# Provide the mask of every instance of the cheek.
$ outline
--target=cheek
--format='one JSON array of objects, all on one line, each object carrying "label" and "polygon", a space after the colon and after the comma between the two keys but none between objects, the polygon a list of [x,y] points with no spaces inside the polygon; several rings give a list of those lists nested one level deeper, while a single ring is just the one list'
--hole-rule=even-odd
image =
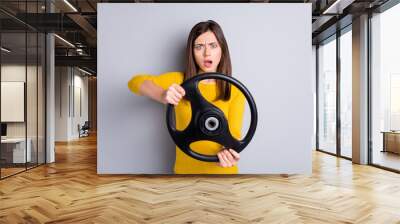
[{"label": "cheek", "polygon": [[201,61],[202,57],[201,53],[197,51],[195,51],[193,52],[195,60],[196,61]]},{"label": "cheek", "polygon": [[201,53],[197,52],[194,51],[193,54],[195,62],[196,65],[200,67],[201,67],[202,62],[203,58]]},{"label": "cheek", "polygon": [[216,50],[214,57],[215,61],[220,62],[222,54],[222,52],[219,48],[219,50]]}]

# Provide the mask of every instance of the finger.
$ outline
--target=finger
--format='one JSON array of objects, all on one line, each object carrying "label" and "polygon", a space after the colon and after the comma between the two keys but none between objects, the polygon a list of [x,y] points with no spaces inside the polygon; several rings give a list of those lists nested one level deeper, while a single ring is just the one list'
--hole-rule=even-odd
[{"label": "finger", "polygon": [[175,98],[170,97],[172,96],[168,96],[165,98],[169,104],[171,104],[175,105],[176,103],[174,99]]},{"label": "finger", "polygon": [[234,150],[233,149],[229,149],[229,150],[233,156],[234,156],[236,160],[239,160],[240,158],[240,154]]},{"label": "finger", "polygon": [[176,88],[175,88],[183,97],[185,95],[185,91],[183,87],[179,85],[175,85]]},{"label": "finger", "polygon": [[181,97],[182,99],[182,94],[178,92],[175,88],[171,88],[170,90],[171,94],[180,99]]},{"label": "finger", "polygon": [[229,162],[233,165],[235,165],[236,161],[233,157],[231,153],[227,150],[224,150],[226,156],[229,160]]},{"label": "finger", "polygon": [[167,95],[165,97],[166,102],[169,104],[173,104],[170,97]]},{"label": "finger", "polygon": [[230,161],[229,160],[226,156],[224,152],[223,151],[222,156],[224,159],[228,167],[232,166],[231,165]]},{"label": "finger", "polygon": [[219,164],[221,167],[225,167],[226,166],[225,163],[224,159],[222,158],[222,154],[219,152],[217,155],[219,159]]},{"label": "finger", "polygon": [[168,90],[169,93],[175,96],[179,97],[182,95],[177,91],[179,90],[176,90],[174,86],[171,86]]},{"label": "finger", "polygon": [[174,85],[174,84],[168,87],[168,92],[173,93],[175,95],[176,94],[177,96],[179,92],[177,91],[175,86]]},{"label": "finger", "polygon": [[173,96],[167,96],[167,102],[171,104],[176,105],[178,104],[177,100],[174,99]]},{"label": "finger", "polygon": [[172,95],[172,97],[177,104],[179,103],[180,99],[180,98],[175,95]]},{"label": "finger", "polygon": [[175,94],[171,92],[170,94],[169,92],[169,97],[175,102],[177,103],[181,100],[179,98],[174,95]]},{"label": "finger", "polygon": [[219,153],[222,159],[223,163],[223,167],[229,167],[229,163],[226,157],[224,157],[224,153],[222,151]]},{"label": "finger", "polygon": [[183,93],[182,95],[180,88],[179,90],[179,85],[175,84],[172,84],[170,87],[171,92],[172,92],[176,95],[180,97],[182,97]]},{"label": "finger", "polygon": [[183,95],[177,92],[175,92],[174,94],[180,101],[182,99]]},{"label": "finger", "polygon": [[233,156],[229,151],[230,150],[226,150],[226,155],[232,165],[232,166],[236,165],[236,161],[237,162],[235,158]]},{"label": "finger", "polygon": [[220,154],[218,152],[217,156],[219,160],[219,164],[218,165],[222,167],[223,167],[223,164],[222,159]]}]

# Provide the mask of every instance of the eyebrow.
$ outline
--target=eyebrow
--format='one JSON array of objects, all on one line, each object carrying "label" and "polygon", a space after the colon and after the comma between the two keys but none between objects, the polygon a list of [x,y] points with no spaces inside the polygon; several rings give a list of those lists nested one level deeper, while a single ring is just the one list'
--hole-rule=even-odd
[{"label": "eyebrow", "polygon": [[[199,44],[194,44],[195,46],[198,45],[205,45],[202,43],[197,43]],[[209,43],[209,45],[218,43],[216,42],[213,42]]]}]

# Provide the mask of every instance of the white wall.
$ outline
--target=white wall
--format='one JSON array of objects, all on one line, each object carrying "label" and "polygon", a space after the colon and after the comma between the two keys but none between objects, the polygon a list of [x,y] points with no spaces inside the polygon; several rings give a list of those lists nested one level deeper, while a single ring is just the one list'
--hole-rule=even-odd
[{"label": "white wall", "polygon": [[[72,108],[73,113],[72,114],[73,119],[71,120],[72,124],[71,126],[72,126],[71,134],[74,138],[78,138],[79,133],[77,128],[78,124],[83,125],[85,121],[88,121],[88,77],[86,76],[82,76],[83,73],[75,69],[74,81],[73,86],[74,84],[74,91],[75,96],[73,96],[74,100],[75,100],[74,104],[74,108]],[[81,107],[81,111],[80,112],[79,107]],[[78,74],[75,73],[78,72]],[[79,97],[80,94],[80,99]],[[81,101],[80,103],[78,102]]]},{"label": "white wall", "polygon": [[[26,82],[26,71],[27,73],[30,87],[36,86],[36,80],[32,77],[30,77],[34,75],[36,78],[36,66],[29,66],[25,67],[25,65],[11,64],[6,65],[1,65],[1,81],[11,81]],[[36,122],[37,118],[35,114],[37,105],[36,100],[36,88],[27,88],[27,111],[27,118],[29,123],[28,126],[28,138],[29,134],[35,132],[36,136]],[[25,137],[25,127],[26,122],[7,122],[7,137]],[[2,108],[3,111],[7,108]]]},{"label": "white wall", "polygon": [[[2,65],[1,68],[1,81],[4,82],[8,82],[15,81],[22,82],[26,83],[26,69],[30,75],[34,68],[35,67],[29,66],[26,68],[25,65],[11,64],[8,65]],[[7,122],[7,133],[8,137],[24,137],[25,135],[25,123],[23,122]],[[1,110],[7,110],[7,108],[1,108]],[[2,98],[3,98],[8,96],[2,96]]]},{"label": "white wall", "polygon": [[69,101],[68,90],[69,82],[68,67],[56,67],[55,70],[55,141],[68,141],[68,122],[67,124],[69,114],[68,110],[69,106],[68,99]]},{"label": "white wall", "polygon": [[[55,121],[56,125],[55,130],[55,141],[67,141],[79,138],[78,137],[78,124],[83,125],[84,122],[88,120],[88,78],[81,72],[75,68],[69,67],[56,67],[55,94]],[[82,105],[82,111],[80,114],[77,105]],[[80,93],[81,97],[79,99],[78,97]],[[82,103],[78,103],[80,99]]]},{"label": "white wall", "polygon": [[316,57],[316,47],[314,44],[312,47],[312,57],[311,61],[312,73],[313,81],[312,86],[314,86],[315,87],[313,93],[313,124],[314,130],[312,139],[313,149],[316,149],[316,109],[317,104],[316,93],[316,62],[317,64]]},{"label": "white wall", "polygon": [[[246,4],[231,3],[223,4],[115,4],[99,3],[98,8],[98,123],[98,173],[171,173],[175,156],[175,148],[165,125],[165,108],[147,99],[132,94],[128,89],[127,84],[132,75],[139,73],[158,74],[170,71],[183,71],[185,46],[190,29],[198,22],[210,19],[217,21],[222,27],[228,43],[233,66],[233,74],[247,86],[254,96],[259,114],[258,127],[253,139],[242,153],[239,165],[239,173],[255,174],[276,173],[311,173],[311,151],[313,147],[312,140],[314,135],[313,114],[313,96],[315,85],[313,85],[311,33],[311,4],[266,4],[262,3]],[[114,24],[127,24],[118,27]]]}]

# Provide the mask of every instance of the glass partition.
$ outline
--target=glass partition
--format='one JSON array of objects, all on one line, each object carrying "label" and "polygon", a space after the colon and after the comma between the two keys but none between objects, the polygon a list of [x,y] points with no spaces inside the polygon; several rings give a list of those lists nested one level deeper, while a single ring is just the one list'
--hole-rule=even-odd
[{"label": "glass partition", "polygon": [[318,127],[318,149],[324,151],[336,154],[336,84],[336,37],[334,36],[324,43],[320,44],[318,48],[318,85],[318,113],[319,118]]},{"label": "glass partition", "polygon": [[371,119],[372,123],[371,128],[372,145],[371,160],[372,164],[400,171],[400,65],[399,61],[400,55],[400,34],[398,31],[398,24],[400,24],[400,4],[399,4],[382,13],[376,14],[371,18],[372,50],[371,94]]},{"label": "glass partition", "polygon": [[11,14],[6,14],[0,11],[0,45],[1,49],[0,64],[0,88],[1,92],[0,103],[1,132],[0,157],[0,177],[1,179],[39,165],[45,163],[45,61],[46,57],[45,46],[46,42],[45,35],[35,28],[17,19],[18,16],[24,16],[24,13],[41,13],[45,12],[44,5],[45,1],[0,1],[0,7],[15,10],[15,17]]},{"label": "glass partition", "polygon": [[1,175],[4,177],[20,172],[26,169],[26,162],[31,162],[31,151],[26,149],[26,104],[26,83],[27,67],[26,62],[27,58],[26,37],[26,32],[4,33],[1,34],[1,41],[2,53],[1,60],[1,107],[0,105],[2,133],[0,148],[2,165]]},{"label": "glass partition", "polygon": [[340,130],[340,137],[341,141],[340,154],[345,157],[352,158],[352,38],[351,25],[341,34],[340,39],[340,123],[341,121]]}]

